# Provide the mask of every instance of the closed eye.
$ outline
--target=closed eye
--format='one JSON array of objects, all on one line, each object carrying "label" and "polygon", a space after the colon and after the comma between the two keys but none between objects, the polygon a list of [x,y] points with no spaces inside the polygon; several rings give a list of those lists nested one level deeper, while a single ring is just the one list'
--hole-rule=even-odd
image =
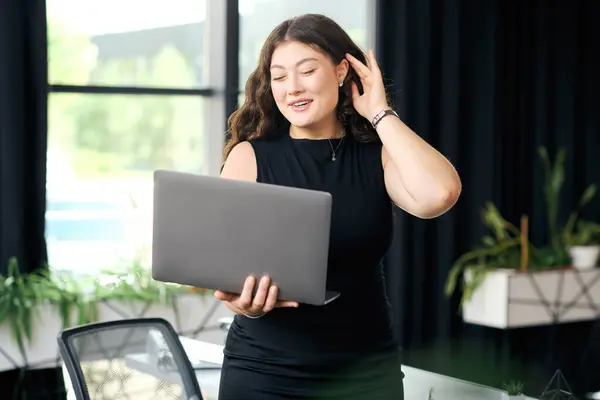
[{"label": "closed eye", "polygon": [[316,69],[310,69],[312,70],[303,71],[302,74],[305,75],[309,75],[313,73]]},{"label": "closed eye", "polygon": [[274,77],[272,78],[274,82],[275,81],[280,81],[284,79],[286,77],[282,76],[277,76],[279,77]]}]

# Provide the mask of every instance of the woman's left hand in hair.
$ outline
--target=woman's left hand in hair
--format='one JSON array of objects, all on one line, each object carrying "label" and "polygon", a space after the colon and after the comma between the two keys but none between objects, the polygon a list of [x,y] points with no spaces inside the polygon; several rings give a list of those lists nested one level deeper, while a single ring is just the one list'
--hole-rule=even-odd
[{"label": "woman's left hand in hair", "polygon": [[371,122],[376,115],[382,110],[390,108],[388,103],[382,75],[374,55],[373,50],[370,50],[367,55],[368,65],[366,65],[350,54],[346,54],[346,58],[360,79],[363,87],[363,94],[361,95],[355,82],[351,83],[353,105],[359,114]]}]

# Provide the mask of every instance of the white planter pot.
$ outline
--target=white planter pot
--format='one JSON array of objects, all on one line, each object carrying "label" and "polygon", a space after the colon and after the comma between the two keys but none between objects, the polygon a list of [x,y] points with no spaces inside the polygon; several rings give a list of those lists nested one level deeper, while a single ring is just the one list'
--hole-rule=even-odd
[{"label": "white planter pot", "polygon": [[518,395],[510,395],[505,393],[504,395],[503,393],[503,400],[525,400],[526,398],[526,396],[522,394]]},{"label": "white planter pot", "polygon": [[[464,304],[462,311],[463,320],[468,323],[502,329],[519,327],[547,325],[559,323],[593,320],[599,317],[588,301],[592,300],[596,307],[600,307],[600,280],[596,278],[600,273],[600,268],[587,270],[569,269],[560,269],[523,273],[510,269],[501,269],[490,271],[486,276],[482,284],[473,294],[472,298]],[[581,295],[586,286],[589,295]]]},{"label": "white planter pot", "polygon": [[[219,319],[233,315],[226,307],[210,296],[204,297],[191,294],[177,297],[178,316],[171,307],[153,304],[149,308],[146,303],[138,302],[115,302],[99,303],[99,322],[140,317],[158,317],[163,318],[170,322],[178,333],[188,336],[220,345],[224,343],[226,333],[219,328]],[[0,372],[26,366],[34,368],[46,368],[58,365],[59,357],[57,345],[57,337],[62,328],[62,321],[55,306],[49,304],[39,305],[38,312],[32,323],[32,338],[31,342],[24,340],[25,356],[23,357],[7,323],[0,325]],[[203,325],[207,326],[205,330],[197,333],[193,332]],[[215,305],[214,313],[205,321]],[[76,321],[75,314],[70,320]]]},{"label": "white planter pot", "polygon": [[569,251],[572,261],[573,267],[584,270],[595,268],[597,264],[598,260],[600,256],[600,245],[596,245],[594,246],[572,246]]},{"label": "white planter pot", "polygon": [[45,304],[39,306],[36,312],[33,316],[32,329],[32,338],[30,342],[25,338],[23,338],[25,353],[25,357],[22,356],[18,346],[8,323],[0,324],[0,348],[2,352],[0,355],[0,371],[10,370],[21,367],[28,364],[41,368],[54,366],[59,356],[57,346],[57,336],[62,327],[62,323],[55,307],[49,304]]}]

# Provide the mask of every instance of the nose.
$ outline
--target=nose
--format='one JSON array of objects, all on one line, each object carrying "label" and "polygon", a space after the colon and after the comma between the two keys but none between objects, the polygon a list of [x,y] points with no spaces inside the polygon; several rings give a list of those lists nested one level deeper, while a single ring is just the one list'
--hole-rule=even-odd
[{"label": "nose", "polygon": [[289,77],[291,78],[287,80],[288,84],[287,90],[289,95],[296,95],[302,92],[302,88],[297,74],[293,74],[293,75]]}]

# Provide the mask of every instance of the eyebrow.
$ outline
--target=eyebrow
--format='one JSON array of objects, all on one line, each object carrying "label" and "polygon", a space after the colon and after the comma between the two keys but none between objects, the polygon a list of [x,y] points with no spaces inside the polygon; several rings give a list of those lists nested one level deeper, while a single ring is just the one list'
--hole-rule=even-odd
[{"label": "eyebrow", "polygon": [[[296,67],[306,62],[313,61],[319,61],[315,58],[304,58],[296,63],[295,65]],[[284,69],[286,68],[280,65],[274,64],[269,68],[272,69],[278,68],[280,69]]]}]

